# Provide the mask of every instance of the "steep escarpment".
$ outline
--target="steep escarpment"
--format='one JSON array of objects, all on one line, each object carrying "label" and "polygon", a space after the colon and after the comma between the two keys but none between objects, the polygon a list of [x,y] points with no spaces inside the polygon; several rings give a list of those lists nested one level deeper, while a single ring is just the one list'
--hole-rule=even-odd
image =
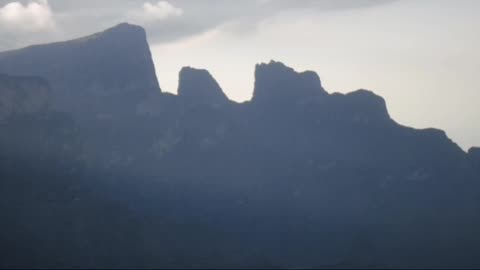
[{"label": "steep escarpment", "polygon": [[158,95],[160,91],[144,29],[140,27],[128,24],[120,24],[114,27],[90,36],[74,40],[42,45],[36,45],[17,50],[0,53],[0,72],[12,75],[37,76],[47,80],[51,85],[53,91],[52,96],[52,106],[58,110],[73,113],[78,117],[93,116],[107,116],[115,112],[124,111],[136,111],[136,106],[152,95]]},{"label": "steep escarpment", "polygon": [[179,80],[178,93],[179,97],[183,98],[193,103],[216,104],[225,104],[229,100],[219,85],[216,81],[210,74],[207,70],[197,69],[189,67],[185,67],[181,69],[179,76]]}]

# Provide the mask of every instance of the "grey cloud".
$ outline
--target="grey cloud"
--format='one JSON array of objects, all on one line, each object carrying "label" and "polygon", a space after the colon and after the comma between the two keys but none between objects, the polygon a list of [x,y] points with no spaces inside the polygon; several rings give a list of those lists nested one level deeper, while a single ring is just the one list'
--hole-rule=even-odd
[{"label": "grey cloud", "polygon": [[318,12],[325,12],[339,10],[362,8],[390,3],[396,0],[305,0],[301,1],[287,0],[244,0],[240,1],[232,0],[228,1],[222,0],[195,1],[185,0],[176,0],[171,2],[185,11],[183,16],[176,19],[155,24],[149,24],[145,25],[151,41],[156,42],[170,41],[206,31],[217,26],[228,23],[231,25],[226,29],[236,32],[248,32],[254,30],[256,25],[264,19],[284,11],[296,9],[303,9]]},{"label": "grey cloud", "polygon": [[[151,42],[165,42],[179,39],[204,32],[215,27],[230,23],[236,26],[227,28],[232,31],[252,31],[257,23],[280,12],[295,9],[304,9],[321,12],[368,7],[388,3],[396,0],[305,0],[301,1],[289,0],[201,0],[197,1],[187,0],[171,0],[167,1],[176,7],[182,8],[183,12],[181,16],[153,22],[144,22],[143,25],[147,31]],[[129,14],[133,11],[140,9],[145,2],[155,3],[159,0],[84,0],[80,1],[72,0],[49,0],[58,27],[57,32],[41,36],[33,36],[27,39],[21,35],[12,35],[8,37],[8,41],[0,42],[0,50],[10,49],[14,47],[24,46],[31,42],[42,42],[72,38],[103,30],[118,23],[130,20]],[[0,0],[0,7],[12,1],[10,0]],[[24,4],[31,1],[19,0]],[[5,36],[1,31],[0,35]]]}]

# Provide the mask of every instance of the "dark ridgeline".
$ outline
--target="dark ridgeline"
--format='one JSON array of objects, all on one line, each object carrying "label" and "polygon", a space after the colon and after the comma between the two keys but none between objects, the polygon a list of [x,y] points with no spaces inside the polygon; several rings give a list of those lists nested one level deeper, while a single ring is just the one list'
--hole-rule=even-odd
[{"label": "dark ridgeline", "polygon": [[0,74],[0,94],[0,204],[2,216],[0,223],[0,267],[65,267],[126,268],[176,267],[185,268],[232,267],[276,268],[315,267],[337,268],[362,267],[374,268],[480,267],[480,184],[480,150],[474,147],[466,154],[439,129],[418,130],[402,126],[390,118],[384,100],[370,91],[360,90],[347,94],[329,94],[322,86],[318,75],[311,71],[299,73],[279,62],[256,65],[253,100],[241,104],[230,101],[208,71],[185,67],[180,73],[178,95],[163,93],[159,89],[144,30],[136,26],[122,24],[104,32],[73,41],[29,47],[24,49],[0,53]]}]

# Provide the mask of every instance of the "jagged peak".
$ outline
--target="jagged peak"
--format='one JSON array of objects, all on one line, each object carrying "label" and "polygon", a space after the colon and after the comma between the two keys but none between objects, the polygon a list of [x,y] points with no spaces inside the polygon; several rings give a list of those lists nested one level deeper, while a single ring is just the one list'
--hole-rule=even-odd
[{"label": "jagged peak", "polygon": [[179,76],[178,95],[193,101],[201,103],[223,103],[228,101],[228,99],[218,83],[208,71],[204,69],[198,69],[188,66],[181,69]]},{"label": "jagged peak", "polygon": [[298,101],[298,99],[312,98],[327,95],[327,93],[322,86],[319,76],[315,72],[311,71],[298,72],[282,63],[277,61],[272,60],[268,63],[257,64],[255,70],[255,87],[252,101],[258,102],[279,102],[281,103]]}]

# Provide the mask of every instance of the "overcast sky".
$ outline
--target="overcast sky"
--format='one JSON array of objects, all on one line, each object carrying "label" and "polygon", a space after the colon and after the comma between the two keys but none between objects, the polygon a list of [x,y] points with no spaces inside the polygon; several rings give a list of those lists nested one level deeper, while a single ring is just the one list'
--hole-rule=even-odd
[{"label": "overcast sky", "polygon": [[281,61],[299,70],[313,70],[318,72],[326,89],[330,92],[347,92],[362,88],[370,89],[385,98],[392,117],[402,124],[419,128],[434,127],[446,130],[449,137],[465,149],[480,144],[480,91],[477,79],[480,68],[480,1],[474,0],[243,0],[172,0],[168,1],[148,0],[50,0],[22,1],[0,0],[0,50],[17,48],[32,44],[63,40],[93,33],[126,21],[144,26],[147,31],[161,87],[165,91],[176,92],[179,68],[186,65],[208,69],[219,82],[229,97],[238,101],[250,99],[253,88],[253,73],[255,64],[273,59]]}]

